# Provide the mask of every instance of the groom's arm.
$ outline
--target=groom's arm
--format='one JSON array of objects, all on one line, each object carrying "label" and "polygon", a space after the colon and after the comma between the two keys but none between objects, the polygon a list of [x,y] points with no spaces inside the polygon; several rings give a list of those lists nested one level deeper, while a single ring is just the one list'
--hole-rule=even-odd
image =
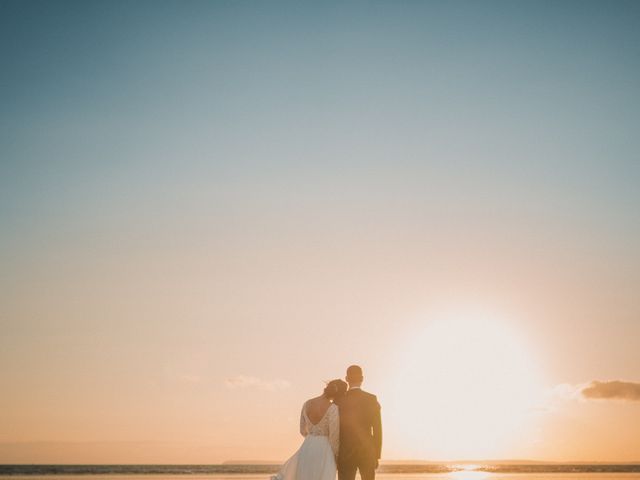
[{"label": "groom's arm", "polygon": [[373,415],[372,428],[374,443],[376,450],[377,459],[381,459],[382,437],[381,409],[380,405],[376,399],[375,403]]}]

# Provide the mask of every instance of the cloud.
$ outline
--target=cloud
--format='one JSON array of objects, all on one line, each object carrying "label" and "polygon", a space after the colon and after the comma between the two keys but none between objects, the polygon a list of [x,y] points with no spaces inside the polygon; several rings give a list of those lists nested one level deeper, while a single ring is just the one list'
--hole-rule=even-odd
[{"label": "cloud", "polygon": [[202,382],[202,378],[198,375],[190,374],[185,374],[180,377],[180,380],[186,383],[197,384]]},{"label": "cloud", "polygon": [[576,385],[566,383],[555,386],[550,392],[551,401],[567,402],[565,401],[579,400],[582,398],[581,395],[582,389],[585,388],[586,384]]},{"label": "cloud", "polygon": [[529,410],[533,413],[555,413],[561,411],[576,402],[607,401],[640,402],[640,382],[629,382],[617,380],[611,381],[602,381],[594,380],[590,382],[578,384],[571,384],[567,383],[555,385],[555,386],[546,390],[534,407]]},{"label": "cloud", "polygon": [[636,382],[628,382],[615,380],[613,381],[592,381],[589,385],[582,388],[581,393],[585,399],[594,400],[619,400],[635,402],[640,402],[640,383]]},{"label": "cloud", "polygon": [[581,394],[581,390],[587,384],[579,385],[564,383],[546,389],[541,392],[539,398],[533,404],[529,411],[534,414],[539,413],[553,413],[558,411],[565,407],[568,403],[576,401],[585,401]]},{"label": "cloud", "polygon": [[282,379],[267,380],[255,377],[243,375],[239,375],[227,378],[225,381],[226,386],[231,389],[241,389],[254,388],[262,390],[271,391],[282,390],[290,387],[290,382]]}]

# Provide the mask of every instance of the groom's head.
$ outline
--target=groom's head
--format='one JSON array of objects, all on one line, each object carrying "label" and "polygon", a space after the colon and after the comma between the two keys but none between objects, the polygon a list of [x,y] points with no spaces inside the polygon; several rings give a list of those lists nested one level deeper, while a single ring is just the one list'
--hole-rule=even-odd
[{"label": "groom's head", "polygon": [[346,374],[346,380],[350,387],[358,387],[362,384],[363,380],[363,375],[362,368],[357,365],[352,365],[348,367]]}]

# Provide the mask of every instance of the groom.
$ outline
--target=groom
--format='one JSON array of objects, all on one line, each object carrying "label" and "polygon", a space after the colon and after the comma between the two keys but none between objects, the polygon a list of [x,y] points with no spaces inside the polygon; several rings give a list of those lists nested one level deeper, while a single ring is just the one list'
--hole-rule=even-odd
[{"label": "groom", "polygon": [[375,471],[381,456],[382,434],[380,407],[376,396],[362,390],[363,374],[361,367],[353,365],[347,368],[346,380],[349,385],[349,390],[339,403],[340,419],[340,442],[338,458],[338,480],[354,480],[358,469],[362,480],[375,480]]}]

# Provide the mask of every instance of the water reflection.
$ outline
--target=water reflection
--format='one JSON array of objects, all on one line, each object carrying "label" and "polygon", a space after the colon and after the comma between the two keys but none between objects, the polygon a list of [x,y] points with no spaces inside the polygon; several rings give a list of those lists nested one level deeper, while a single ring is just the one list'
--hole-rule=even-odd
[{"label": "water reflection", "polygon": [[448,477],[455,480],[484,480],[490,476],[489,472],[480,470],[482,467],[482,465],[472,464],[463,464],[461,465],[451,465],[452,471],[448,473]]}]

